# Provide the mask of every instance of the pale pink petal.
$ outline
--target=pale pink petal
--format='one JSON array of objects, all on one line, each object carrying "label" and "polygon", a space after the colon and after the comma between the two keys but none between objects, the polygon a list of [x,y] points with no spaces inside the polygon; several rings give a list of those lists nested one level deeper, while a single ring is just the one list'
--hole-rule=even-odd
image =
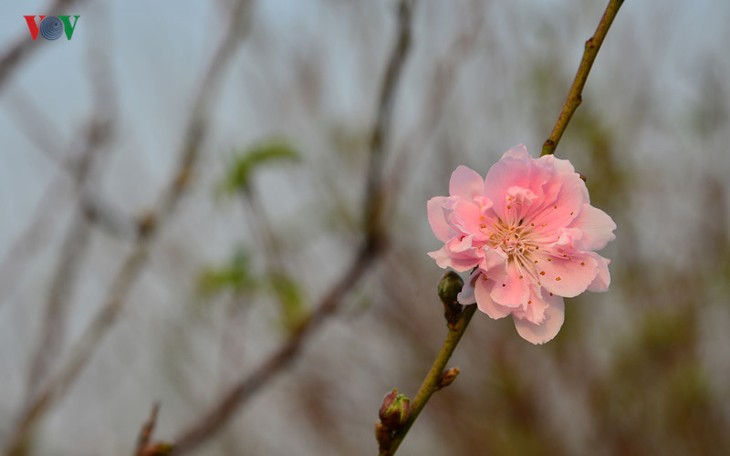
[{"label": "pale pink petal", "polygon": [[562,298],[551,300],[549,307],[544,312],[545,319],[539,324],[531,322],[525,318],[521,319],[513,314],[513,318],[517,332],[524,339],[534,344],[543,344],[553,339],[559,331],[564,321],[564,303]]},{"label": "pale pink petal", "polygon": [[445,206],[449,201],[449,197],[438,196],[430,199],[427,203],[427,212],[429,224],[437,239],[442,242],[446,242],[452,238],[455,234],[448,224],[446,217],[446,211]]},{"label": "pale pink petal", "polygon": [[481,276],[480,270],[474,269],[470,274],[468,279],[464,285],[461,291],[457,296],[457,301],[463,305],[467,305],[474,304],[476,300],[474,292],[474,284],[477,279]]},{"label": "pale pink petal", "polygon": [[449,192],[451,196],[471,199],[478,195],[484,195],[484,181],[480,175],[475,171],[463,165],[461,165],[456,168],[452,174],[449,185]]},{"label": "pale pink petal", "polygon": [[610,260],[592,252],[592,257],[596,259],[598,266],[598,272],[594,281],[588,286],[587,290],[593,292],[603,292],[607,291],[611,280],[608,265],[610,264]]},{"label": "pale pink petal", "polygon": [[507,201],[507,195],[509,187],[515,187],[528,188],[529,172],[531,166],[528,155],[520,151],[511,149],[497,162],[491,167],[487,174],[485,181],[485,193],[493,202],[494,211],[498,217],[504,218]]},{"label": "pale pink petal", "polygon": [[536,266],[541,285],[548,291],[560,296],[567,297],[573,297],[585,291],[590,284],[594,281],[598,272],[598,267],[596,259],[585,253],[571,253],[568,258],[547,254],[539,257],[538,262]]},{"label": "pale pink petal", "polygon": [[451,266],[451,257],[448,250],[444,244],[440,249],[433,251],[427,253],[430,257],[434,259],[440,268],[447,268]]},{"label": "pale pink petal", "polygon": [[514,223],[527,217],[533,210],[532,205],[539,198],[533,191],[528,188],[513,185],[508,188],[506,198],[507,198],[506,205],[504,209],[504,214],[503,221],[507,223]]},{"label": "pale pink petal", "polygon": [[570,227],[580,229],[583,233],[580,243],[581,248],[585,250],[599,250],[605,247],[607,243],[615,239],[613,232],[617,226],[610,216],[603,211],[585,202],[582,208],[576,219],[571,223]]},{"label": "pale pink petal", "polygon": [[545,318],[545,311],[555,300],[562,300],[562,297],[551,295],[542,288],[538,286],[530,286],[530,297],[522,309],[514,312],[517,317],[523,318],[533,323],[538,324],[542,323]]},{"label": "pale pink petal", "polygon": [[[550,233],[561,228],[568,227],[573,220],[578,216],[586,200],[583,194],[583,190],[586,186],[576,173],[573,177],[559,181],[559,190],[554,198],[546,197],[540,206],[533,205],[534,209],[530,214],[525,217],[525,223],[529,223],[534,226],[537,232],[544,233]],[[545,191],[554,192],[554,184],[549,185]]]},{"label": "pale pink petal", "polygon": [[485,247],[483,251],[484,255],[482,260],[479,265],[480,269],[491,278],[501,278],[505,275],[508,257],[509,256],[499,248],[494,249],[494,248]]},{"label": "pale pink petal", "polygon": [[485,242],[488,238],[488,233],[486,230],[491,224],[483,214],[480,206],[472,201],[464,200],[459,200],[453,206],[453,211],[449,219],[450,224],[462,233],[472,234],[474,238]]},{"label": "pale pink petal", "polygon": [[468,305],[473,304],[476,302],[475,292],[473,283],[467,281],[464,285],[461,291],[457,296],[457,300],[460,304],[464,305]]},{"label": "pale pink petal", "polygon": [[510,314],[513,309],[499,305],[493,301],[490,295],[490,289],[495,283],[486,279],[482,276],[477,279],[474,286],[474,293],[479,310],[486,314],[493,319],[498,319],[503,318]]},{"label": "pale pink petal", "polygon": [[481,262],[482,258],[479,254],[478,250],[471,247],[469,242],[460,242],[454,239],[454,242],[445,244],[442,248],[428,253],[429,256],[434,259],[439,267],[444,268],[451,268],[458,272],[465,272],[475,267]]},{"label": "pale pink petal", "polygon": [[501,283],[495,283],[491,290],[491,298],[498,304],[508,307],[519,307],[529,299],[529,293],[528,278],[521,275],[514,265],[507,265],[507,274]]},{"label": "pale pink petal", "polygon": [[[543,156],[536,160],[542,166],[555,170],[557,179],[561,181],[568,179],[572,180],[576,178],[580,179],[580,175],[576,171],[570,161],[565,159],[560,159],[551,154]],[[585,199],[588,200],[589,196],[587,188],[584,183],[581,187],[581,192]]]}]

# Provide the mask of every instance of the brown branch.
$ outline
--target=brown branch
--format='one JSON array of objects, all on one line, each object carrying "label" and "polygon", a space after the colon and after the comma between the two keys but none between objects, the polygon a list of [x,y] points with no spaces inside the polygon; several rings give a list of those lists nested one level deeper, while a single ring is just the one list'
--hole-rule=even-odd
[{"label": "brown branch", "polygon": [[623,3],[623,0],[610,0],[593,36],[586,41],[583,55],[573,82],[555,125],[549,137],[545,142],[543,146],[541,155],[546,155],[553,154],[572,116],[582,101],[582,92],[593,64],[604,40],[619,9]]},{"label": "brown branch", "polygon": [[432,73],[429,79],[429,87],[423,97],[426,101],[419,122],[405,137],[394,159],[394,164],[387,178],[388,191],[397,195],[411,173],[403,173],[402,169],[406,169],[415,151],[421,152],[433,139],[434,134],[438,131],[439,124],[448,111],[445,107],[447,100],[458,80],[458,71],[475,53],[478,48],[480,35],[483,28],[483,15],[479,13],[478,9],[483,7],[479,0],[472,0],[469,9],[464,9],[463,14],[470,19],[442,56],[434,63]]},{"label": "brown branch", "polygon": [[151,443],[159,411],[160,404],[157,402],[153,404],[148,420],[143,425],[139,433],[135,455],[138,456],[142,456],[147,448]]},{"label": "brown branch", "polygon": [[[27,386],[26,401],[30,402],[41,382],[45,380],[52,361],[57,357],[63,342],[65,331],[65,315],[69,306],[72,290],[91,239],[91,224],[85,213],[83,197],[80,195],[71,224],[65,236],[52,280],[39,338],[32,356]],[[116,102],[114,95],[116,91],[112,83],[112,71],[104,53],[92,51],[89,56],[91,64],[100,68],[95,68],[94,75],[91,79],[92,84],[96,86],[95,95],[96,108],[86,134],[82,153],[74,163],[72,175],[77,192],[83,195],[83,190],[91,178],[93,168],[113,135]]]},{"label": "brown branch", "polygon": [[186,190],[198,159],[207,128],[207,111],[212,93],[217,87],[237,47],[248,28],[248,15],[249,0],[239,0],[233,10],[230,25],[205,74],[196,96],[176,172],[163,193],[155,210],[145,218],[144,228],[122,265],[112,284],[106,300],[94,316],[78,341],[71,347],[71,354],[59,373],[48,382],[22,412],[18,421],[17,428],[8,446],[7,454],[18,454],[36,423],[68,390],[75,381],[92,355],[99,347],[102,340],[112,326],[123,307],[129,293],[136,282],[148,258],[150,249],[161,227],[173,212]]},{"label": "brown branch", "polygon": [[22,233],[13,241],[12,245],[0,262],[0,305],[14,293],[16,287],[20,284],[23,271],[28,263],[38,252],[46,240],[50,237],[48,233],[54,225],[52,221],[55,214],[54,210],[60,206],[67,178],[62,175],[47,186],[44,196],[37,205],[33,214]]},{"label": "brown branch", "polygon": [[385,248],[386,240],[380,220],[384,198],[382,183],[382,167],[384,151],[390,136],[389,131],[392,109],[403,66],[410,50],[411,36],[411,21],[413,4],[412,0],[401,0],[399,7],[397,36],[381,84],[378,101],[378,106],[370,137],[370,161],[367,173],[365,202],[363,208],[365,237],[352,262],[340,279],[336,281],[312,312],[280,347],[261,365],[235,385],[208,411],[176,438],[173,453],[177,456],[192,451],[221,431],[234,414],[256,393],[274,377],[280,373],[294,361],[312,334],[331,316],[337,312],[345,296],[362,278]]}]

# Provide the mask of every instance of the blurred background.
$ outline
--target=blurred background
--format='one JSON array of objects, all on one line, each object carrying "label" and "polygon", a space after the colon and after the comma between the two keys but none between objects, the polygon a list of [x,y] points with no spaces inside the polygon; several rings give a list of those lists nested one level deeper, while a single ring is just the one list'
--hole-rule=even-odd
[{"label": "blurred background", "polygon": [[[396,0],[241,0],[160,2],[55,0],[0,2],[0,445],[8,455],[130,455],[154,402],[161,404],[154,440],[196,442],[191,455],[369,455],[378,451],[372,432],[383,395],[395,386],[413,396],[446,335],[435,287],[443,273],[425,253],[438,247],[424,216],[427,198],[447,194],[449,174],[462,163],[484,174],[506,149],[523,142],[537,156],[563,103],[586,41],[593,32],[607,2],[520,0],[414,1],[411,20],[399,25]],[[547,346],[532,346],[517,335],[510,319],[495,321],[477,313],[449,365],[462,369],[458,381],[434,396],[400,448],[401,455],[623,454],[730,455],[730,179],[730,52],[730,2],[665,0],[661,2],[625,2],[598,56],[579,107],[556,152],[586,176],[593,203],[617,221],[617,239],[601,253],[611,259],[611,290],[567,300],[565,326]],[[54,13],[80,15],[71,40],[31,41],[23,16]],[[383,245],[357,266],[359,246],[373,236],[364,201],[377,202]],[[390,94],[380,102],[386,71],[400,62]],[[242,384],[244,400],[228,400],[225,394]],[[229,415],[209,415],[216,405],[229,403]],[[410,48],[396,47],[411,26]],[[365,187],[369,171],[378,185]]]}]

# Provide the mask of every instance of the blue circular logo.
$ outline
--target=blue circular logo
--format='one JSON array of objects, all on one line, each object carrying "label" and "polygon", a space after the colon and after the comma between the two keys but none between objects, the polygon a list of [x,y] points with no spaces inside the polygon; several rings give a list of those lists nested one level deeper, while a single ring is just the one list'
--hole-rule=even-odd
[{"label": "blue circular logo", "polygon": [[44,19],[40,24],[40,32],[43,37],[47,40],[56,40],[60,38],[64,30],[62,22],[58,17],[53,16],[49,16]]}]

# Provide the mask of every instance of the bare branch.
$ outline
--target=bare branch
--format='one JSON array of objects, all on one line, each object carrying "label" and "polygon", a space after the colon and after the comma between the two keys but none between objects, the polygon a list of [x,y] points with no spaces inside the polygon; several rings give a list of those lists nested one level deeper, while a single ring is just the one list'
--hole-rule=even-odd
[{"label": "bare branch", "polygon": [[543,146],[541,155],[553,154],[572,116],[582,101],[582,92],[593,64],[597,56],[601,46],[624,0],[610,0],[593,36],[586,41],[583,56],[568,95],[553,129],[549,137],[545,142]]},{"label": "bare branch", "polygon": [[79,198],[75,205],[73,218],[64,239],[52,279],[42,324],[31,360],[26,393],[26,403],[31,402],[41,382],[45,381],[53,360],[57,358],[65,338],[66,318],[74,285],[90,243],[92,226],[84,202],[84,191],[91,180],[95,165],[108,151],[107,145],[114,134],[116,127],[116,90],[111,66],[106,53],[95,47],[93,38],[89,43],[88,53],[89,71],[95,107],[90,117],[80,155],[74,160],[67,160],[67,170],[70,174]]},{"label": "bare branch", "polygon": [[161,227],[171,215],[187,189],[200,153],[201,146],[206,135],[208,124],[207,113],[212,94],[217,87],[243,37],[248,29],[250,0],[239,0],[232,11],[230,24],[225,35],[204,75],[195,100],[185,135],[176,172],[161,196],[155,211],[149,214],[137,240],[122,265],[108,292],[106,300],[87,326],[80,339],[72,346],[70,356],[57,375],[47,382],[29,405],[25,407],[18,420],[17,429],[8,447],[7,454],[16,454],[22,446],[35,424],[69,389],[114,323],[149,256],[150,249]]},{"label": "bare branch", "polygon": [[398,20],[398,32],[381,85],[378,101],[378,107],[371,133],[370,150],[370,162],[367,174],[365,203],[363,209],[365,237],[352,262],[340,279],[335,282],[313,311],[283,345],[278,348],[265,362],[231,388],[212,408],[178,436],[173,449],[174,455],[181,455],[195,449],[221,431],[237,410],[274,377],[280,373],[295,360],[310,336],[331,316],[337,312],[345,296],[362,278],[385,248],[386,240],[380,221],[384,199],[382,184],[382,166],[384,151],[389,139],[391,113],[404,63],[409,53],[412,33],[411,24],[413,1],[403,0],[399,3]]}]

